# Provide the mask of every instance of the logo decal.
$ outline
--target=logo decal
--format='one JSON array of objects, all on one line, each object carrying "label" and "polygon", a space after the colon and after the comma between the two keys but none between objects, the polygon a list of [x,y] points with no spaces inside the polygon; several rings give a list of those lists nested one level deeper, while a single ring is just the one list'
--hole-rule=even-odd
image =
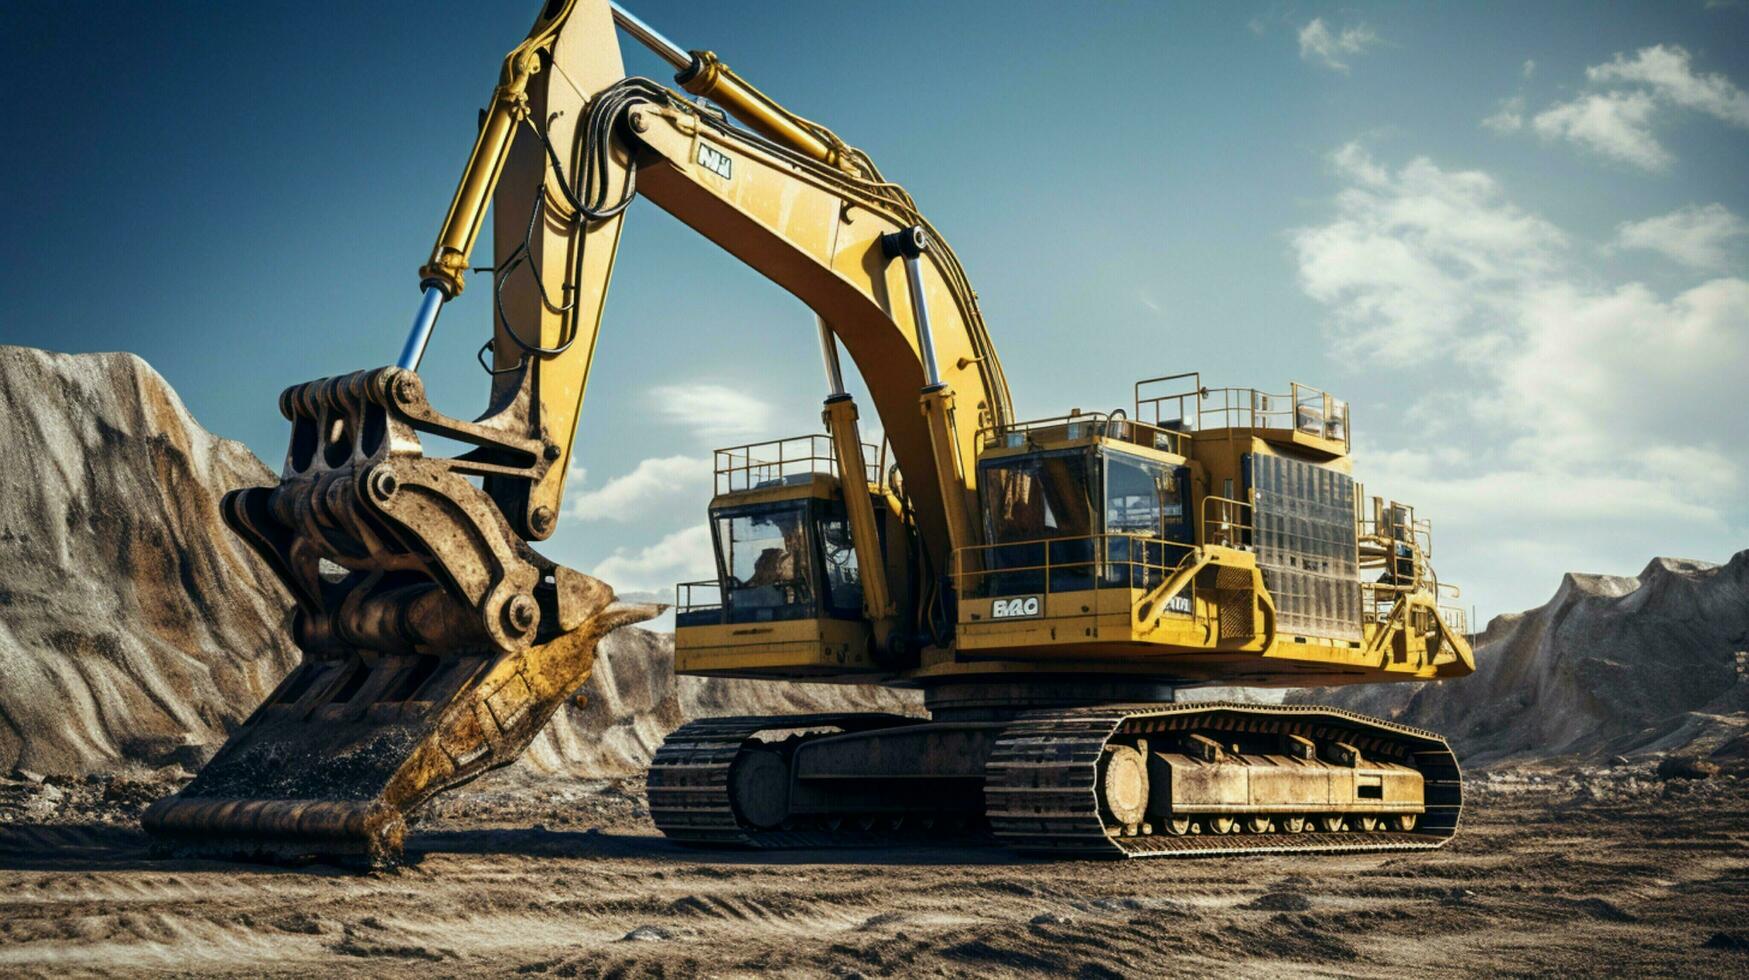
[{"label": "logo decal", "polygon": [[1193,614],[1192,601],[1188,595],[1181,593],[1167,599],[1163,607],[1163,611],[1189,615]]},{"label": "logo decal", "polygon": [[732,179],[732,161],[729,156],[702,142],[698,144],[697,159],[700,165],[726,180]]},{"label": "logo decal", "polygon": [[1042,607],[1041,597],[1036,595],[993,600],[991,611],[992,619],[1005,619],[1035,617],[1040,615]]}]

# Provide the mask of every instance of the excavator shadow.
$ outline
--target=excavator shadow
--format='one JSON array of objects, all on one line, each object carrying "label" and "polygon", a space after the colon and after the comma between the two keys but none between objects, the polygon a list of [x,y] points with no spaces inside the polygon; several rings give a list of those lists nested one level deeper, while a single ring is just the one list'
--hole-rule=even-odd
[{"label": "excavator shadow", "polygon": [[776,850],[689,847],[677,844],[657,833],[614,832],[597,829],[554,831],[539,825],[527,828],[501,828],[414,832],[407,837],[406,854],[410,862],[447,854],[590,859],[643,859],[668,865],[699,866],[892,865],[980,865],[995,866],[1039,863],[1049,860],[1020,855],[997,846],[969,840],[962,843],[893,843],[854,847],[829,847]]},{"label": "excavator shadow", "polygon": [[[1038,863],[1043,860],[972,842],[948,844],[894,844],[853,848],[818,848],[781,851],[685,847],[658,834],[590,829],[553,831],[539,824],[522,828],[415,830],[407,836],[403,866],[451,855],[572,860],[631,860],[671,866],[928,865],[996,866]],[[160,872],[209,872],[344,877],[366,872],[362,865],[321,862],[274,864],[188,856],[164,856],[151,837],[135,827],[97,821],[86,823],[20,823],[0,826],[0,872],[24,871],[75,873],[138,871]]]},{"label": "excavator shadow", "polygon": [[281,865],[237,862],[199,857],[164,857],[152,838],[137,827],[93,820],[88,823],[16,823],[0,827],[0,872],[22,871],[74,873],[107,872],[210,872],[265,874],[299,874],[332,877],[349,876],[360,870],[332,864]]}]

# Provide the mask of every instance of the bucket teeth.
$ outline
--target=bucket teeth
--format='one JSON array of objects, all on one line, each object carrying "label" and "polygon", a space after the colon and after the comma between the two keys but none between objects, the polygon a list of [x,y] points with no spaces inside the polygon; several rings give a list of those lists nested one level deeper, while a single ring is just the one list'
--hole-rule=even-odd
[{"label": "bucket teeth", "polygon": [[[629,616],[644,617],[639,607],[613,607],[605,601],[588,626],[516,655],[449,657],[434,665],[411,658],[352,658],[343,662],[305,660],[185,789],[150,806],[143,819],[145,828],[173,849],[221,856],[288,861],[322,859],[377,866],[401,859],[406,814],[435,794],[514,760],[589,673],[599,637]],[[423,674],[427,679],[401,700],[384,700],[406,690]]]},{"label": "bucket teeth", "polygon": [[[541,479],[550,463],[531,431],[527,378],[514,398],[481,423],[439,417],[427,404],[416,374],[387,368],[294,386],[280,401],[294,428],[285,472],[278,486],[237,490],[224,499],[225,521],[268,563],[298,603],[290,627],[304,658],[184,790],[152,805],[142,817],[145,829],[174,850],[273,860],[333,859],[377,865],[400,860],[408,813],[432,796],[514,760],[591,671],[598,640],[613,628],[657,614],[659,607],[617,604],[608,585],[543,558],[520,537],[499,505],[518,509],[516,487]],[[435,432],[476,444],[475,452],[448,460],[424,456],[416,433]],[[490,495],[468,479],[482,474],[500,484]]]}]

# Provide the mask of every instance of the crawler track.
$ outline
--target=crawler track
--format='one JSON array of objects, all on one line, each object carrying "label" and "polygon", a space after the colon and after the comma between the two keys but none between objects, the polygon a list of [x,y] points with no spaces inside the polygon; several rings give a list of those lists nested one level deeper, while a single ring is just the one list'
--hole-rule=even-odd
[{"label": "crawler track", "polygon": [[[868,846],[960,840],[976,835],[1024,852],[1065,857],[1144,857],[1430,849],[1442,845],[1456,830],[1463,800],[1457,763],[1445,741],[1433,733],[1327,707],[1189,703],[1038,710],[1023,714],[1002,732],[985,767],[984,816],[934,813],[796,815],[770,830],[750,826],[737,811],[731,791],[737,760],[761,733],[870,730],[918,723],[920,719],[865,713],[704,719],[687,724],[669,736],[655,756],[646,781],[652,818],[666,837],[690,846],[777,849]],[[1190,732],[1220,737],[1297,735],[1319,741],[1345,741],[1365,752],[1409,760],[1424,778],[1426,809],[1414,831],[1360,830],[1172,835],[1162,832],[1124,836],[1109,829],[1097,793],[1098,765],[1107,744]]]},{"label": "crawler track", "polygon": [[[1025,713],[1001,735],[986,769],[986,811],[997,840],[1022,852],[1075,857],[1159,857],[1238,854],[1432,849],[1443,844],[1455,833],[1462,805],[1461,779],[1455,758],[1444,740],[1433,733],[1337,709],[1309,706],[1267,706],[1221,703],[1190,703],[1045,710]],[[1096,793],[1097,765],[1106,744],[1116,738],[1188,731],[1293,734],[1316,739],[1342,738],[1366,750],[1403,745],[1425,779],[1426,811],[1415,831],[1265,833],[1118,836],[1108,832]]]},{"label": "crawler track", "polygon": [[730,778],[739,752],[757,733],[812,729],[863,730],[914,723],[920,720],[878,712],[810,715],[731,717],[698,720],[684,725],[665,740],[652,761],[646,784],[652,820],[667,838],[691,846],[743,847],[769,849],[876,846],[917,841],[938,826],[932,815],[915,817],[845,815],[833,818],[815,817],[789,821],[780,829],[762,830],[746,825],[736,812],[730,795]]}]

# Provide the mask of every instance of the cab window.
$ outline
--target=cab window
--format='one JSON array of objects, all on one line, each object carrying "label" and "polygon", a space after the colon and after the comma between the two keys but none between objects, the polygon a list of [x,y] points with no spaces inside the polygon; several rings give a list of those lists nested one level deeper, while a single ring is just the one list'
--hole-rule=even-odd
[{"label": "cab window", "polygon": [[1132,534],[1183,542],[1190,541],[1186,501],[1188,469],[1107,450],[1103,455],[1106,463],[1104,531],[1113,534]]},{"label": "cab window", "polygon": [[727,512],[716,517],[717,546],[723,573],[724,606],[730,623],[805,618],[814,616],[813,572],[808,533],[809,512],[806,500]]},{"label": "cab window", "polygon": [[841,501],[821,502],[819,523],[826,600],[829,614],[839,618],[860,618],[862,614],[863,590],[850,527]]},{"label": "cab window", "polygon": [[1090,453],[1080,449],[995,460],[980,465],[980,484],[990,541],[1003,543],[1032,541],[1048,538],[1096,534],[1093,478],[1097,473],[1090,465]]}]

